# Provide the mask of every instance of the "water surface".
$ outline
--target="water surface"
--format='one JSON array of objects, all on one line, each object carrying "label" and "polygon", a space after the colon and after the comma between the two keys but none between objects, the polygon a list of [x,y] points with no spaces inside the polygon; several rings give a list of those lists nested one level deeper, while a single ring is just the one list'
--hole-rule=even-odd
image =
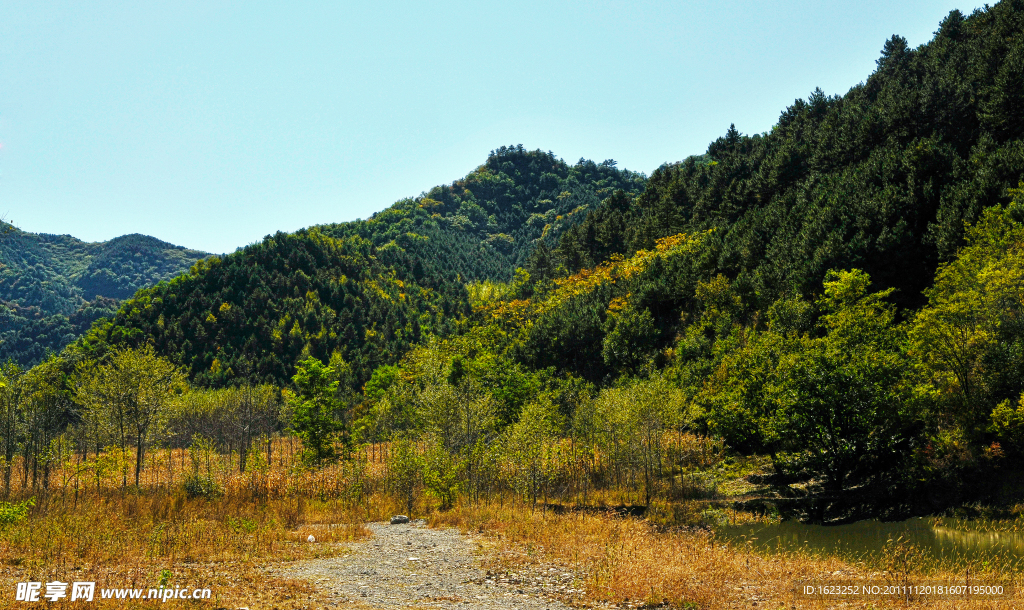
[{"label": "water surface", "polygon": [[918,546],[933,558],[944,560],[970,560],[985,561],[997,556],[1015,563],[1024,558],[1024,531],[985,531],[968,523],[928,518],[914,518],[898,522],[886,522],[867,520],[844,525],[830,526],[804,524],[796,521],[787,521],[771,524],[726,525],[716,529],[717,536],[737,544],[748,544],[760,550],[803,551],[819,554],[833,554],[849,558],[862,558],[866,556],[879,557],[888,540],[902,539]]}]

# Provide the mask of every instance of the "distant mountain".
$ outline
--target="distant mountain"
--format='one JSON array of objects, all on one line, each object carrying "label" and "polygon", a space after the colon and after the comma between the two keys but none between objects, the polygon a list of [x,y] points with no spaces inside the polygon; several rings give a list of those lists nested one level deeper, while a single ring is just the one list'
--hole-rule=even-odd
[{"label": "distant mountain", "polygon": [[27,366],[39,362],[48,350],[59,351],[89,328],[97,318],[113,314],[120,302],[142,288],[183,273],[209,253],[176,246],[148,236],[133,234],[98,243],[85,242],[68,235],[34,234],[4,224],[0,237],[0,360],[10,359]]}]

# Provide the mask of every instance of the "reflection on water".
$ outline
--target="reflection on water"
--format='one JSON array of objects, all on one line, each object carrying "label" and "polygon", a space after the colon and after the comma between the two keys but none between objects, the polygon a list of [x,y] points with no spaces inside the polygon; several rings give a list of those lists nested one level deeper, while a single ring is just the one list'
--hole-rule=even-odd
[{"label": "reflection on water", "polygon": [[984,531],[961,527],[952,527],[950,523],[928,518],[915,518],[900,522],[884,522],[869,520],[836,526],[811,525],[790,521],[774,524],[756,524],[724,526],[716,530],[719,537],[741,544],[749,544],[760,549],[788,551],[805,550],[813,553],[834,554],[850,557],[877,556],[888,540],[902,539],[920,547],[936,559],[984,560],[997,554],[1014,561],[1024,557],[1024,532],[1006,531]]}]

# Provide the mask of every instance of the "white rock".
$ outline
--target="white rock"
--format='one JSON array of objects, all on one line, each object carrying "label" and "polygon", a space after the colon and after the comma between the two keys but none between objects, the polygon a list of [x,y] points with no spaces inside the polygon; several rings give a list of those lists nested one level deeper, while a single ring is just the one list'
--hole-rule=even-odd
[{"label": "white rock", "polygon": [[307,540],[309,543],[313,543],[315,542],[315,538],[313,535],[309,535],[307,539]]}]

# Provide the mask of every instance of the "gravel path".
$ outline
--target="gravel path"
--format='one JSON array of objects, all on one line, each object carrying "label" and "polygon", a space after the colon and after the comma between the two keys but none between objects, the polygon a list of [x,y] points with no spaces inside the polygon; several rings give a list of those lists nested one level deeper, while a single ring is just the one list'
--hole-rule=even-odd
[{"label": "gravel path", "polygon": [[[421,520],[406,525],[369,524],[374,536],[367,541],[350,545],[353,553],[344,557],[303,561],[273,569],[272,574],[279,577],[306,580],[344,605],[371,608],[420,608],[474,610],[567,610],[567,605],[537,596],[538,588],[521,585],[504,577],[484,573],[473,553],[477,539],[464,536],[454,529],[428,529]],[[571,590],[573,576],[551,569],[552,573],[546,580],[554,584],[562,580],[561,590]]]}]

